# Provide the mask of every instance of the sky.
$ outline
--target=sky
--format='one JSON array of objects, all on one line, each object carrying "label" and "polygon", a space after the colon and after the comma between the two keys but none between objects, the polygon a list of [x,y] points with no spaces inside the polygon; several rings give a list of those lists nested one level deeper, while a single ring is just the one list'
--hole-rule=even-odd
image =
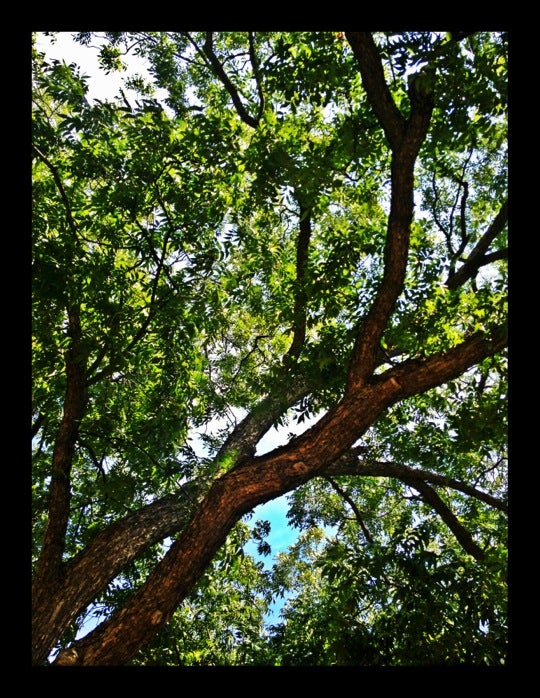
[{"label": "sky", "polygon": [[[88,83],[90,99],[112,99],[119,95],[119,90],[123,85],[125,79],[138,73],[144,77],[148,76],[146,62],[134,55],[129,55],[129,66],[127,70],[122,72],[113,72],[106,74],[99,66],[97,58],[97,50],[93,50],[74,41],[72,32],[57,32],[54,37],[46,36],[42,33],[37,33],[37,39],[36,43],[38,50],[43,51],[49,59],[63,60],[68,64],[74,62],[82,68],[81,72],[89,77]],[[125,93],[127,98],[136,94],[124,88]],[[92,46],[98,45],[98,41],[91,41]]]},{"label": "sky", "polygon": [[[37,33],[37,48],[46,54],[46,58],[62,60],[69,64],[73,62],[81,67],[81,72],[89,77],[88,84],[89,90],[87,98],[105,100],[117,97],[125,78],[136,73],[147,76],[146,63],[135,56],[129,56],[129,68],[126,72],[105,74],[99,67],[97,59],[97,52],[79,44],[72,39],[73,33],[59,32],[54,39]],[[249,522],[251,526],[259,519],[270,521],[271,527],[270,533],[266,540],[271,548],[271,555],[261,558],[266,568],[271,568],[274,554],[285,551],[296,540],[300,532],[288,526],[286,516],[288,507],[286,494],[257,507]],[[300,433],[312,426],[316,419],[304,421],[300,426],[292,422],[284,429],[271,429],[257,445],[257,454],[261,455],[287,442],[289,433]],[[246,552],[257,557],[256,544],[251,542],[246,547]],[[127,99],[136,95],[124,88]],[[275,611],[270,622],[276,622]],[[83,634],[90,631],[88,626]]]}]

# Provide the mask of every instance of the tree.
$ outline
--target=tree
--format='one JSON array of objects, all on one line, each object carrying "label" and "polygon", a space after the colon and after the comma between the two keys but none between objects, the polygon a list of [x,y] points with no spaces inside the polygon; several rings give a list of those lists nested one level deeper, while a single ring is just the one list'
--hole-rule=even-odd
[{"label": "tree", "polygon": [[[381,606],[370,580],[374,574],[409,574],[411,587],[388,583],[383,614],[361,616],[363,630],[346,639],[328,625],[332,652],[313,647],[314,663],[372,661],[394,628],[410,619],[416,575],[438,571],[440,608],[491,640],[499,622],[466,613],[453,587],[470,578],[501,611],[507,505],[506,482],[506,35],[501,33],[182,32],[109,34],[100,55],[106,71],[119,67],[124,48],[148,58],[156,85],[133,79],[139,100],[88,101],[86,80],[75,65],[48,61],[34,49],[33,65],[33,663],[42,664],[61,646],[55,664],[104,665],[153,662],[224,662],[232,617],[220,616],[214,654],[183,644],[180,623],[197,623],[188,606],[235,579],[232,612],[243,633],[258,633],[266,605],[260,567],[234,563],[247,535],[242,519],[259,504],[293,492],[292,520],[304,528],[329,517],[344,533],[318,557],[319,581],[327,598],[333,585]],[[256,444],[272,425],[320,414],[314,427],[262,456]],[[281,662],[291,634],[280,630],[273,645],[247,655],[234,646],[229,662]],[[73,638],[92,603],[108,611],[105,620],[82,639]],[[493,655],[432,653],[433,661],[501,661],[500,641]],[[391,662],[416,661],[403,647],[391,647]],[[400,595],[401,614],[389,612],[387,601]],[[206,444],[205,456],[192,446],[195,433]],[[263,594],[249,610],[249,586]],[[155,85],[167,91],[164,104],[152,95]],[[429,585],[422,585],[423,608],[429,608]],[[303,614],[318,610],[299,596]],[[301,617],[290,612],[291,630]]]}]

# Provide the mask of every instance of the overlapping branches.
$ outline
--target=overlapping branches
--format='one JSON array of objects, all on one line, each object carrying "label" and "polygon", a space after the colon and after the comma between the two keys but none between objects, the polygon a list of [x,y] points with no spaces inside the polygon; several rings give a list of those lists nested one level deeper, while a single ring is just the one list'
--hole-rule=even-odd
[{"label": "overlapping branches", "polygon": [[486,492],[454,478],[423,469],[407,466],[403,464],[373,460],[366,456],[366,447],[351,449],[329,466],[324,475],[356,475],[374,477],[392,477],[411,483],[418,480],[455,490],[484,502],[488,505],[503,512],[508,514],[508,506],[506,502]]},{"label": "overlapping branches", "polygon": [[[39,639],[33,649],[36,659],[46,652],[57,637],[95,598],[99,592],[131,562],[150,546],[178,532],[184,527],[200,500],[205,487],[204,480],[193,480],[180,486],[176,493],[157,500],[113,523],[97,534],[83,550],[66,564],[61,582],[47,588],[48,599],[47,608],[50,615],[48,619],[40,618],[34,635]],[[39,587],[36,579],[34,602],[39,602]],[[49,628],[49,634],[43,632],[43,627]],[[100,565],[96,565],[96,559],[100,559]]]},{"label": "overlapping branches", "polygon": [[326,475],[325,478],[340,496],[345,500],[352,510],[358,523],[361,528],[368,543],[373,543],[373,539],[363,520],[361,513],[356,504],[353,498],[349,496],[345,490],[332,478]]},{"label": "overlapping branches", "polygon": [[423,500],[433,508],[452,532],[463,548],[479,561],[485,557],[484,552],[474,541],[471,535],[448,506],[437,493],[431,484],[463,493],[505,513],[509,513],[507,503],[496,497],[486,492],[454,478],[438,474],[424,469],[414,468],[400,463],[384,462],[372,460],[365,453],[365,448],[361,447],[351,449],[333,463],[325,470],[324,477],[332,481],[329,476],[348,475],[367,477],[384,477],[397,479],[417,491]]}]

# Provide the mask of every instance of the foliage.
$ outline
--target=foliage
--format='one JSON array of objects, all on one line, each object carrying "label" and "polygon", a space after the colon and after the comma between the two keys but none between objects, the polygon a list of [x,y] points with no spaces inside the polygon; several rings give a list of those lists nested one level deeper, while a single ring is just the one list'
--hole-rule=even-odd
[{"label": "foliage", "polygon": [[133,660],[134,665],[234,666],[251,663],[253,655],[261,651],[265,641],[264,617],[268,609],[269,596],[261,562],[256,562],[248,555],[244,554],[243,547],[249,538],[250,530],[246,524],[238,524],[189,599],[178,609],[172,620],[156,638]]},{"label": "foliage", "polygon": [[[148,62],[151,79],[134,76],[115,100],[101,101],[89,95],[87,78],[75,64],[48,59],[33,47],[33,232],[32,255],[33,566],[37,664],[55,648],[74,649],[83,662],[188,665],[221,664],[502,664],[506,656],[505,585],[507,486],[506,344],[507,230],[507,38],[504,33],[324,32],[110,32],[100,38],[99,61],[106,74],[122,69],[131,51]],[[262,556],[269,553],[267,524],[247,522],[255,505],[288,492],[290,524],[302,530],[298,541],[268,571],[244,551],[250,538]],[[291,425],[296,434],[306,419],[321,415],[315,428],[266,456],[255,455],[259,439],[274,425]],[[122,647],[98,639],[127,617],[134,619]],[[79,644],[74,637],[91,610],[108,619]],[[287,598],[281,624],[265,628],[265,614],[279,593]],[[95,35],[81,31],[76,38],[90,50]]]},{"label": "foliage", "polygon": [[441,531],[433,517],[420,519],[411,524],[408,511],[402,511],[390,535],[366,545],[350,526],[321,547],[313,547],[313,535],[303,534],[306,542],[294,548],[276,564],[273,573],[275,588],[290,598],[282,613],[283,621],[272,628],[271,640],[259,662],[286,665],[424,666],[429,665],[496,665],[505,663],[507,647],[505,557],[495,550],[484,568],[480,568],[472,559],[462,555]]}]

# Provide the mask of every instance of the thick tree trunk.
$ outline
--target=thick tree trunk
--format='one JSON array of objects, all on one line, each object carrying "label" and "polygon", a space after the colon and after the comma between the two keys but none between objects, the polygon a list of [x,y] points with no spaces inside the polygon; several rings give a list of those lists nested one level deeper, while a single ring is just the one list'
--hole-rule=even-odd
[{"label": "thick tree trunk", "polygon": [[32,656],[35,664],[45,663],[52,646],[76,618],[124,567],[150,546],[176,533],[184,527],[199,500],[199,488],[202,483],[192,482],[183,486],[175,496],[169,495],[109,526],[97,535],[87,547],[64,566],[55,584],[35,585],[32,612],[33,642]]}]

